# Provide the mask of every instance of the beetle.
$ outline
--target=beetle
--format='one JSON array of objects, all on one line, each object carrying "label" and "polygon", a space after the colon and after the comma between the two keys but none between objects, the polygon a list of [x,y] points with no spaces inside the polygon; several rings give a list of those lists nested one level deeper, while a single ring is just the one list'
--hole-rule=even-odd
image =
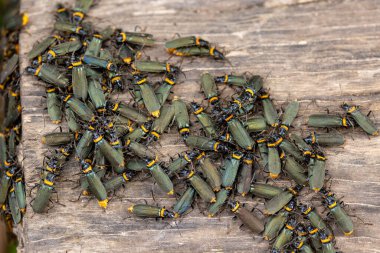
[{"label": "beetle", "polygon": [[226,59],[222,52],[218,50],[214,47],[209,47],[211,48],[205,47],[192,46],[188,47],[184,47],[173,49],[169,52],[177,56],[183,56],[187,57],[194,56],[205,57],[210,56],[216,60],[222,60]]},{"label": "beetle", "polygon": [[53,87],[48,87],[46,88],[47,98],[47,106],[48,114],[53,124],[59,124],[61,121],[62,116],[61,103],[57,92],[57,88]]},{"label": "beetle", "polygon": [[329,236],[323,231],[319,231],[319,235],[322,246],[322,251],[325,253],[336,253],[338,252],[334,249],[334,245],[332,241],[332,238]]},{"label": "beetle", "polygon": [[153,117],[158,118],[160,115],[160,111],[161,105],[158,100],[151,85],[148,82],[146,77],[135,75],[134,78],[134,84],[138,85],[140,89],[141,95],[145,106],[148,111]]},{"label": "beetle", "polygon": [[263,233],[264,239],[267,240],[273,240],[278,234],[285,224],[289,217],[291,213],[295,210],[296,205],[296,201],[294,198],[291,200],[284,206],[282,211],[281,211],[277,214],[269,218],[269,219],[265,225],[265,229]]},{"label": "beetle", "polygon": [[40,42],[35,44],[32,49],[28,54],[28,58],[31,60],[37,57],[42,55],[49,47],[58,41],[64,40],[63,39],[63,38],[57,35],[53,35],[47,37],[43,40]]},{"label": "beetle", "polygon": [[67,96],[63,98],[63,100],[65,103],[65,104],[69,106],[76,115],[78,115],[78,117],[87,122],[91,122],[95,121],[95,115],[91,109],[84,103],[71,95],[67,95]]},{"label": "beetle", "polygon": [[196,150],[192,150],[188,152],[186,152],[182,155],[179,155],[179,157],[171,162],[167,168],[169,172],[169,174],[172,174],[178,172],[183,169],[189,164],[192,163],[195,159],[200,153],[200,151]]},{"label": "beetle", "polygon": [[139,127],[135,129],[131,128],[129,133],[126,136],[125,134],[124,140],[130,139],[129,140],[138,142],[142,139],[145,138],[151,129],[153,124],[153,121],[147,121],[147,122],[140,124],[140,126]]},{"label": "beetle", "polygon": [[243,197],[250,191],[252,178],[253,176],[253,168],[254,164],[253,155],[252,153],[248,153],[244,155],[242,164],[240,170],[240,174],[238,179],[237,190]]},{"label": "beetle", "polygon": [[174,193],[174,189],[173,184],[169,177],[164,171],[160,165],[158,164],[156,160],[152,160],[146,159],[146,166],[152,175],[155,180],[157,184],[161,189],[162,190],[169,195],[173,195]]},{"label": "beetle", "polygon": [[210,186],[193,170],[182,170],[181,172],[181,176],[183,176],[188,180],[191,185],[196,191],[198,194],[205,202],[212,203],[216,202],[216,197]]},{"label": "beetle", "polygon": [[314,208],[300,203],[298,206],[298,208],[305,217],[310,221],[311,225],[319,230],[323,230],[327,232],[328,231],[330,235],[331,233],[328,228],[327,225],[323,219],[317,212]]},{"label": "beetle", "polygon": [[86,75],[85,69],[81,60],[77,60],[73,59],[72,66],[72,76],[73,94],[75,98],[81,99],[86,102],[89,87]]},{"label": "beetle", "polygon": [[175,218],[175,213],[172,212],[164,208],[149,205],[141,204],[136,204],[128,208],[128,211],[139,217],[148,218]]},{"label": "beetle", "polygon": [[283,208],[286,204],[290,202],[293,197],[297,195],[302,190],[303,186],[301,185],[297,185],[294,187],[290,187],[286,189],[285,190],[268,201],[265,204],[264,214],[269,215],[275,214],[276,213]]},{"label": "beetle", "polygon": [[13,222],[16,224],[20,223],[22,218],[22,214],[21,213],[20,208],[18,205],[17,197],[16,196],[14,186],[10,187],[8,197],[8,202],[12,216]]},{"label": "beetle", "polygon": [[283,246],[284,246],[291,241],[292,238],[294,233],[295,227],[297,223],[296,219],[295,219],[292,217],[290,217],[286,223],[285,228],[282,229],[280,233],[275,240],[274,244],[272,245],[272,249],[281,250]]},{"label": "beetle", "polygon": [[274,127],[278,126],[279,122],[279,118],[276,110],[270,98],[268,93],[264,93],[260,96],[263,106],[263,108],[264,116],[268,125],[270,125],[273,127]]},{"label": "beetle", "polygon": [[129,106],[122,102],[114,103],[107,101],[107,107],[110,111],[119,113],[121,115],[135,122],[139,123],[143,123],[148,121],[149,119],[147,116],[133,108]]},{"label": "beetle", "polygon": [[279,134],[283,136],[284,135],[288,132],[290,126],[293,122],[297,115],[299,110],[299,102],[297,101],[293,101],[289,103],[285,110],[284,114],[282,115],[282,119],[280,127]]},{"label": "beetle", "polygon": [[185,37],[181,37],[170,41],[165,42],[165,46],[168,52],[171,53],[174,49],[192,46],[209,47],[209,42],[197,36],[189,36]]},{"label": "beetle", "polygon": [[267,125],[264,117],[260,116],[256,117],[254,117],[249,119],[245,122],[243,124],[246,129],[248,132],[249,133],[255,132],[259,132],[263,131],[267,129]]},{"label": "beetle", "polygon": [[343,145],[345,141],[344,137],[342,134],[338,133],[317,133],[313,132],[303,140],[309,145],[316,144],[320,146],[336,146]]},{"label": "beetle", "polygon": [[180,71],[179,67],[169,64],[171,63],[154,61],[144,60],[139,60],[137,61],[136,61],[131,65],[133,69],[140,72],[157,73],[171,73],[176,74],[180,72]]},{"label": "beetle", "polygon": [[198,169],[204,176],[214,192],[218,192],[221,188],[222,182],[222,178],[221,174],[218,169],[213,162],[209,157],[206,157],[204,153],[202,153],[196,158],[199,163],[199,165]]},{"label": "beetle", "polygon": [[92,0],[76,0],[75,5],[75,6],[73,9],[73,11],[72,16],[75,23],[80,23],[83,19],[85,15],[89,10],[92,5],[93,5],[94,1]]},{"label": "beetle", "polygon": [[213,217],[219,212],[220,212],[223,206],[226,202],[227,200],[230,195],[231,191],[223,188],[216,193],[216,202],[213,203],[209,206],[208,211],[208,216],[209,218]]},{"label": "beetle", "polygon": [[282,188],[277,186],[264,183],[261,183],[255,182],[251,184],[249,192],[253,194],[253,195],[261,198],[270,199],[276,196],[282,192],[283,190]]},{"label": "beetle", "polygon": [[148,140],[158,140],[162,134],[170,124],[175,114],[174,107],[171,105],[166,104],[162,106],[160,113],[160,117],[154,120],[153,124],[152,129],[150,132],[150,137],[149,135]]},{"label": "beetle", "polygon": [[308,122],[308,126],[320,128],[328,127],[326,128],[343,127],[352,127],[353,125],[351,119],[347,117],[343,117],[339,115],[323,114],[314,114],[309,116]]},{"label": "beetle", "polygon": [[164,79],[160,84],[159,86],[155,91],[156,96],[161,106],[164,104],[170,94],[173,87],[176,83],[176,78],[174,74],[169,73],[168,75],[167,73]]},{"label": "beetle", "polygon": [[0,180],[0,205],[3,205],[6,201],[7,196],[11,185],[11,181],[14,175],[17,168],[17,167],[5,161],[5,172],[2,173]]},{"label": "beetle", "polygon": [[53,133],[44,134],[41,140],[42,143],[51,146],[56,146],[70,143],[71,142],[74,140],[74,134],[70,132],[51,132]]},{"label": "beetle", "polygon": [[57,20],[54,25],[54,30],[64,32],[81,35],[86,35],[87,33],[83,28],[82,26],[78,26],[74,24]]},{"label": "beetle", "polygon": [[325,205],[330,211],[340,229],[343,231],[344,235],[348,236],[352,234],[354,230],[354,226],[352,220],[347,214],[340,204],[336,200],[334,196],[328,196],[323,202]]},{"label": "beetle", "polygon": [[189,130],[190,124],[190,120],[187,108],[185,103],[176,96],[174,96],[173,100],[172,105],[174,108],[174,118],[177,123],[177,124],[179,131],[183,138],[186,138],[190,133],[190,128]]},{"label": "beetle", "polygon": [[246,77],[242,75],[241,76],[237,75],[229,74],[225,74],[227,75],[215,77],[214,79],[216,83],[223,83],[231,85],[235,85],[237,86],[244,87],[247,85],[248,81]]},{"label": "beetle", "polygon": [[237,174],[243,155],[244,154],[239,151],[234,151],[232,154],[227,157],[224,161],[222,176],[222,186],[228,190],[232,190],[237,176]]},{"label": "beetle", "polygon": [[46,63],[42,63],[42,64],[37,67],[38,68],[30,67],[30,66],[26,68],[26,72],[30,74],[34,75],[40,78],[44,81],[48,83],[56,86],[61,88],[65,88],[69,85],[69,81],[65,74],[60,72],[56,66]]},{"label": "beetle", "polygon": [[292,157],[290,156],[286,156],[285,161],[284,171],[298,184],[302,185],[306,185],[308,180],[308,178],[305,173],[306,172],[304,168]]},{"label": "beetle", "polygon": [[247,150],[252,150],[254,145],[254,141],[238,119],[227,117],[231,119],[226,119],[229,131],[230,131],[233,137],[233,138],[239,146]]},{"label": "beetle", "polygon": [[224,153],[228,153],[228,149],[224,144],[217,141],[215,141],[206,137],[189,135],[190,136],[185,139],[186,144],[190,147],[197,148],[201,150],[208,151],[212,151]]},{"label": "beetle", "polygon": [[203,107],[199,104],[195,102],[191,102],[190,106],[194,114],[197,118],[198,120],[201,124],[204,131],[208,137],[210,137],[215,138],[217,135],[217,131],[216,131],[214,122],[208,114],[204,112],[204,107]]},{"label": "beetle", "polygon": [[319,229],[309,224],[307,227],[307,228],[309,235],[310,240],[312,245],[316,251],[317,251],[321,250],[322,246],[320,238],[318,233]]},{"label": "beetle", "polygon": [[360,111],[359,106],[351,106],[347,104],[343,104],[342,107],[355,121],[366,133],[370,135],[377,136],[379,135],[379,131],[378,130],[372,121],[365,115]]},{"label": "beetle", "polygon": [[136,45],[147,46],[152,46],[155,44],[155,40],[151,37],[153,36],[147,36],[143,34],[133,33],[121,32],[116,35],[116,41],[119,43],[128,43]]},{"label": "beetle", "polygon": [[133,173],[129,171],[125,171],[127,172],[124,172],[120,175],[118,175],[104,182],[104,186],[107,192],[116,190],[130,181],[133,175]]},{"label": "beetle", "polygon": [[257,217],[251,212],[241,205],[240,202],[236,201],[230,201],[232,202],[228,202],[228,206],[232,209],[231,210],[243,223],[245,225],[252,231],[256,233],[261,233],[264,229],[264,224],[262,220],[261,220]]},{"label": "beetle", "polygon": [[213,105],[217,104],[219,100],[217,87],[215,83],[214,79],[212,75],[206,72],[201,75],[201,84],[202,90],[204,94],[206,99],[208,100],[211,105]]},{"label": "beetle", "polygon": [[150,149],[145,145],[142,144],[128,139],[128,140],[125,141],[124,146],[125,147],[127,148],[136,155],[140,157],[141,158],[147,158],[151,160],[158,160],[158,157],[156,153]]},{"label": "beetle", "polygon": [[58,44],[54,46],[47,52],[46,57],[47,62],[50,62],[60,56],[69,55],[67,54],[73,53],[81,49],[82,47],[82,43],[79,38],[73,37],[71,37],[73,38],[69,41]]},{"label": "beetle", "polygon": [[326,159],[322,153],[318,154],[316,154],[315,157],[311,158],[308,165],[308,171],[309,183],[310,189],[315,190],[313,191],[317,192],[323,187],[325,179],[326,170],[325,165],[325,161]]},{"label": "beetle", "polygon": [[174,212],[176,217],[182,216],[184,214],[188,211],[192,204],[196,195],[196,192],[194,188],[190,186],[189,186],[180,197],[173,206],[173,212]]},{"label": "beetle", "polygon": [[83,62],[91,66],[100,68],[105,69],[112,72],[117,72],[118,70],[117,65],[112,62],[112,61],[89,55],[84,55],[83,60]]},{"label": "beetle", "polygon": [[35,213],[42,213],[48,205],[50,198],[51,195],[54,190],[54,184],[55,174],[49,173],[48,173],[46,177],[41,184],[40,184],[35,197],[32,203],[32,208]]}]

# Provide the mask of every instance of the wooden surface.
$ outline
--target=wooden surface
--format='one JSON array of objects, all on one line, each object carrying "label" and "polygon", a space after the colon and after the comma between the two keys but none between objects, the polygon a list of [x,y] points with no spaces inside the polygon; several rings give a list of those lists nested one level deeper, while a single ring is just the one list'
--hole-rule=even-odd
[{"label": "wooden surface", "polygon": [[[175,88],[175,93],[188,101],[201,100],[198,78],[201,72],[208,71],[214,74],[249,72],[266,76],[266,84],[276,104],[280,105],[292,99],[298,99],[301,103],[300,117],[295,122],[296,127],[304,127],[307,116],[316,112],[324,112],[327,107],[332,111],[340,112],[339,105],[345,101],[360,105],[366,113],[372,109],[378,127],[380,123],[380,8],[380,2],[375,0],[318,1],[274,0],[269,1],[251,0],[228,1],[174,0],[143,1],[103,0],[89,12],[91,20],[103,26],[110,24],[128,30],[133,30],[136,25],[147,28],[161,42],[171,38],[178,32],[182,35],[197,34],[225,49],[233,67],[227,64],[206,59],[186,60],[181,64],[188,78]],[[152,181],[136,182],[127,186],[126,190],[118,193],[120,198],[114,197],[106,211],[102,211],[95,201],[82,200],[74,203],[69,201],[77,198],[80,189],[73,189],[77,184],[79,169],[77,163],[71,162],[65,169],[57,186],[60,202],[66,206],[57,205],[46,214],[38,215],[29,210],[20,229],[23,239],[22,249],[26,252],[242,252],[265,252],[268,248],[268,243],[246,231],[239,229],[240,223],[231,219],[231,215],[227,211],[217,218],[209,219],[197,210],[177,222],[167,221],[144,220],[132,217],[127,212],[127,207],[143,200],[153,203],[151,193]],[[380,138],[369,138],[358,129],[353,131],[345,131],[347,140],[343,147],[326,149],[328,171],[332,178],[332,188],[350,207],[349,213],[359,218],[353,218],[356,228],[352,237],[343,237],[338,231],[337,246],[342,252],[380,252]],[[22,79],[23,131],[22,153],[28,190],[38,181],[38,173],[34,168],[41,165],[44,153],[47,149],[39,141],[42,134],[52,131],[57,127],[49,123],[44,106],[44,87],[34,77],[24,75]],[[34,43],[48,35],[52,31],[54,1],[23,1],[22,8],[30,13],[30,25],[21,35],[21,65],[24,69],[27,65],[26,55]],[[185,148],[174,128],[161,141],[160,151],[166,160]],[[161,43],[147,53],[165,61],[168,57]],[[168,207],[175,201],[154,188],[155,199]],[[248,198],[248,205],[255,205],[256,201]],[[175,57],[172,62],[180,62]]]}]

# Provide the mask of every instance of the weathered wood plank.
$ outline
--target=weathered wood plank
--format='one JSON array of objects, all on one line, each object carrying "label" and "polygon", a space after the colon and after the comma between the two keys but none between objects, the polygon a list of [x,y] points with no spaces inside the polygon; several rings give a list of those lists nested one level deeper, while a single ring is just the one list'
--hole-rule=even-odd
[{"label": "weathered wood plank", "polygon": [[[198,77],[205,70],[217,75],[227,72],[242,73],[246,71],[266,76],[266,84],[276,104],[281,106],[291,99],[301,100],[301,113],[294,125],[303,129],[308,115],[328,109],[332,112],[340,112],[339,105],[344,101],[358,104],[377,115],[376,122],[380,126],[380,86],[377,79],[380,75],[380,47],[378,42],[380,37],[380,7],[377,0],[313,1],[257,1],[204,1],[196,0],[186,1],[138,1],[109,0],[100,2],[89,14],[91,20],[103,26],[110,24],[131,31],[137,25],[144,27],[158,38],[160,45],[146,53],[163,61],[169,58],[162,48],[163,42],[178,32],[182,35],[198,34],[224,48],[233,67],[227,64],[205,59],[186,60],[181,64],[187,76],[180,85],[175,86],[174,92],[187,101],[201,101]],[[223,212],[220,218],[208,219],[197,210],[177,222],[146,220],[131,217],[126,210],[131,203],[146,201],[153,203],[151,194],[152,180],[132,183],[119,193],[121,200],[115,197],[106,212],[101,211],[94,201],[70,202],[78,196],[79,192],[74,181],[78,179],[78,166],[74,161],[66,167],[57,186],[60,202],[67,206],[57,205],[45,215],[39,215],[28,212],[23,222],[24,252],[88,252],[121,251],[145,252],[149,251],[172,252],[180,250],[185,252],[264,252],[269,245],[250,233],[239,229],[240,223],[232,220],[229,212]],[[380,242],[380,175],[379,138],[369,138],[357,130],[353,131],[345,130],[347,141],[343,147],[326,149],[328,159],[327,164],[332,180],[333,189],[352,208],[350,212],[364,221],[354,218],[356,229],[352,237],[337,236],[337,245],[343,252],[378,252]],[[54,130],[56,126],[49,123],[44,106],[44,84],[29,76],[22,76],[23,129],[23,162],[28,189],[39,180],[35,167],[41,165],[44,153],[48,149],[39,142],[41,135]],[[27,62],[26,55],[36,41],[48,35],[52,28],[55,2],[38,1],[23,1],[22,8],[30,13],[30,26],[21,36],[21,67],[26,68]],[[160,142],[164,161],[185,148],[173,129]],[[168,207],[175,201],[154,187],[155,200]],[[171,62],[180,64],[181,59],[171,58]],[[258,202],[247,199],[251,206]]]}]

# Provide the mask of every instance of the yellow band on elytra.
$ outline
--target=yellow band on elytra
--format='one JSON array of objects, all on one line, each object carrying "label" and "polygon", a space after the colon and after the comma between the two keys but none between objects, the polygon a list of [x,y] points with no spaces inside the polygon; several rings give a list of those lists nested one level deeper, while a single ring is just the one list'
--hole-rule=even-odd
[{"label": "yellow band on elytra", "polygon": [[231,209],[232,212],[236,212],[240,207],[240,203],[238,202],[237,201],[235,207]]},{"label": "yellow band on elytra", "polygon": [[168,78],[167,79],[166,77],[164,81],[169,84],[172,85],[176,84],[175,83],[174,81]]},{"label": "yellow band on elytra", "polygon": [[46,179],[44,180],[44,184],[49,186],[53,186],[54,183],[53,182]]},{"label": "yellow band on elytra", "polygon": [[97,143],[103,139],[103,136],[102,135],[100,136],[94,140],[94,143]]}]

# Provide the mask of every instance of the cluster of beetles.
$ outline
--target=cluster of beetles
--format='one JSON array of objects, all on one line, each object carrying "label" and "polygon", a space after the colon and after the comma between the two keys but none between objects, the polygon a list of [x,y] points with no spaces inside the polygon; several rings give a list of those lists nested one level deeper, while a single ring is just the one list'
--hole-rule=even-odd
[{"label": "cluster of beetles", "polygon": [[[115,191],[141,179],[151,178],[161,191],[177,200],[172,207],[137,203],[125,209],[134,215],[145,218],[179,219],[192,211],[195,200],[206,204],[205,214],[213,218],[226,208],[238,218],[245,227],[270,242],[270,252],[336,252],[334,230],[349,236],[355,231],[351,216],[343,204],[329,188],[326,173],[326,157],[322,148],[344,144],[344,136],[337,131],[321,131],[302,136],[291,131],[300,106],[298,101],[289,101],[283,110],[277,110],[263,84],[262,76],[247,74],[228,74],[216,76],[206,72],[200,75],[198,82],[204,98],[203,103],[189,102],[173,94],[172,87],[179,84],[180,78],[186,78],[179,65],[152,60],[142,51],[157,44],[153,35],[143,32],[129,32],[109,27],[99,30],[84,19],[93,4],[93,0],[77,0],[73,8],[58,6],[52,35],[35,43],[28,55],[30,64],[24,71],[42,81],[46,87],[47,112],[52,124],[64,124],[68,131],[55,131],[44,135],[41,141],[52,148],[38,169],[40,181],[32,190],[31,210],[36,213],[45,213],[51,208],[57,180],[71,156],[81,169],[80,183],[81,196],[96,199],[100,207],[106,209]],[[6,94],[8,106],[0,137],[1,159],[0,203],[3,212],[12,217],[14,223],[20,223],[26,209],[25,190],[21,170],[17,163],[15,146],[20,138],[20,114],[18,57],[16,48],[10,48],[5,56],[7,60],[1,73],[1,92]],[[321,130],[359,127],[368,135],[377,136],[378,131],[371,119],[355,105],[343,104],[341,114],[317,114],[309,116],[308,126]],[[224,54],[211,43],[197,36],[179,37],[165,43],[166,52],[174,56],[193,58],[200,57],[227,62]],[[162,162],[159,154],[152,146],[168,131],[172,131],[177,128],[180,140],[189,149],[167,162]],[[250,209],[237,199],[248,196],[257,198],[263,204],[263,208]],[[310,203],[303,202],[302,196],[312,194],[325,208],[324,212],[319,211]],[[230,96],[223,96],[220,86],[231,86],[236,93]],[[117,94],[129,91],[130,100],[119,100]],[[290,187],[281,187],[277,180],[287,180]]]}]

